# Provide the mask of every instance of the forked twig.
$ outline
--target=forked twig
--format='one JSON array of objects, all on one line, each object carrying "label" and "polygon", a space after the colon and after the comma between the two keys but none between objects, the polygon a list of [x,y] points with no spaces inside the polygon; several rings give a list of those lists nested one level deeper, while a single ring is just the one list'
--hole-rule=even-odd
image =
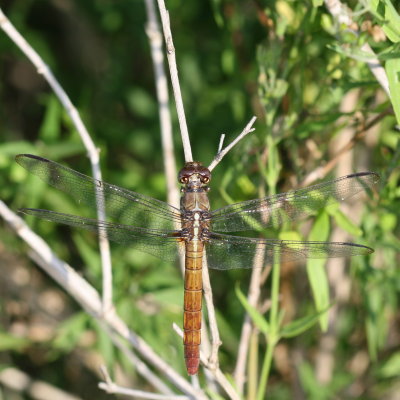
[{"label": "forked twig", "polygon": [[[208,167],[208,168],[211,172],[222,159],[231,149],[233,147],[242,139],[249,133],[254,131],[256,129],[252,127],[256,119],[254,115],[250,121],[239,135],[227,146],[223,149],[218,151],[218,152],[214,159]],[[220,146],[218,147],[221,147],[221,143],[220,141]]]},{"label": "forked twig", "polygon": [[[91,165],[93,176],[96,180],[101,180],[101,174],[99,162],[99,153],[77,110],[72,103],[68,96],[55,77],[47,64],[42,59],[39,55],[22,36],[12,24],[0,8],[0,27],[28,58],[36,68],[38,73],[41,74],[48,83],[66,111],[78,132],[84,145],[87,150]],[[102,277],[103,287],[102,292],[103,314],[112,309],[112,274],[110,248],[108,240],[104,235],[99,235],[99,243],[102,265]],[[96,191],[97,207],[97,215],[99,220],[106,220],[104,204],[104,196],[102,196],[100,191]]]}]

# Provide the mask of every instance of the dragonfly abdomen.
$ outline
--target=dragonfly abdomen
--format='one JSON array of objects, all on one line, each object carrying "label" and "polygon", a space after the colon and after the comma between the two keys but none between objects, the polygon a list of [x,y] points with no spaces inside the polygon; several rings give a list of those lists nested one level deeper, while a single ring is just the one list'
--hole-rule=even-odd
[{"label": "dragonfly abdomen", "polygon": [[186,243],[185,262],[185,280],[184,303],[184,352],[186,367],[189,375],[195,375],[198,371],[200,357],[201,329],[202,288],[202,261],[204,244],[198,240],[191,240]]}]

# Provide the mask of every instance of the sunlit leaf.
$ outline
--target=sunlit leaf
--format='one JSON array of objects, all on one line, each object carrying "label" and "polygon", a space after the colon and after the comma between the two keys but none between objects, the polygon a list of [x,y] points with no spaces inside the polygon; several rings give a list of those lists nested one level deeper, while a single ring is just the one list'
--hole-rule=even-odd
[{"label": "sunlit leaf", "polygon": [[386,61],[385,68],[387,75],[389,83],[389,87],[391,96],[391,100],[395,114],[397,119],[397,123],[400,124],[400,57],[395,59],[391,59]]},{"label": "sunlit leaf", "polygon": [[320,311],[310,315],[303,317],[291,322],[283,327],[282,328],[280,333],[283,338],[289,338],[297,336],[304,332],[310,328],[314,325],[321,319],[322,315],[327,313],[327,312],[331,306],[329,306],[324,309]]},{"label": "sunlit leaf", "polygon": [[256,326],[265,334],[269,334],[268,333],[270,329],[269,324],[262,314],[254,307],[250,305],[248,301],[244,295],[241,291],[238,284],[237,284],[236,289],[236,294],[238,298]]}]

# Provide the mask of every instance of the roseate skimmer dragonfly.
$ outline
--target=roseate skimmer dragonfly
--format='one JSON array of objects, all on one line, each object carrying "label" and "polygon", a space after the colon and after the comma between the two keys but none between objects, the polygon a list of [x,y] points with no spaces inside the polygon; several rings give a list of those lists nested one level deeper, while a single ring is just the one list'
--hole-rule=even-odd
[{"label": "roseate skimmer dragonfly", "polygon": [[183,185],[180,209],[158,200],[91,178],[55,162],[34,155],[22,154],[16,156],[16,161],[23,167],[49,184],[73,196],[77,200],[95,209],[100,202],[108,216],[116,222],[103,221],[46,210],[24,208],[22,212],[36,217],[93,231],[116,242],[136,245],[139,249],[162,259],[174,261],[179,250],[185,254],[184,300],[184,353],[187,370],[190,375],[196,374],[199,366],[199,356],[202,298],[202,267],[204,248],[209,268],[224,270],[236,268],[252,268],[255,258],[259,257],[258,264],[263,265],[273,262],[274,256],[278,254],[283,261],[304,261],[309,258],[343,257],[373,253],[373,249],[359,244],[339,242],[300,241],[244,237],[228,235],[220,232],[234,232],[277,227],[335,202],[340,202],[366,189],[370,189],[379,181],[377,173],[365,172],[345,176],[334,180],[272,196],[233,204],[211,211],[207,194],[211,175],[210,171],[197,162],[188,162],[179,173],[179,182]]}]

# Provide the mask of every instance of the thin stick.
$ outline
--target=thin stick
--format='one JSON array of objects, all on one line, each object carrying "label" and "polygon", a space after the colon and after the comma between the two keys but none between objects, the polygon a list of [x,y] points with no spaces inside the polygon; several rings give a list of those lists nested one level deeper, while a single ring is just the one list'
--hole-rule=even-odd
[{"label": "thin stick", "polygon": [[188,162],[193,161],[193,158],[190,143],[186,120],[182,98],[175,56],[175,50],[173,42],[168,11],[167,11],[163,0],[158,0],[158,4],[163,28],[165,43],[166,43],[167,57],[169,66],[171,79],[176,106],[182,140],[184,151],[185,161]]},{"label": "thin stick", "polygon": [[220,140],[217,153],[220,153],[223,147],[223,145],[225,138],[226,135],[225,134],[221,134]]},{"label": "thin stick", "polygon": [[206,398],[202,393],[195,389],[170,366],[170,364],[161,359],[147,343],[138,335],[129,329],[123,320],[114,312],[103,313],[102,303],[99,294],[88,282],[66,263],[59,259],[52,251],[45,241],[33,232],[26,224],[23,220],[14,213],[0,200],[0,215],[9,225],[28,245],[37,256],[34,261],[41,261],[38,265],[66,290],[88,313],[104,323],[111,329],[123,338],[129,341],[132,347],[149,363],[159,370],[177,388],[187,395],[199,399],[204,399]]},{"label": "thin stick", "polygon": [[[371,54],[371,58],[365,61],[372,73],[375,77],[389,98],[391,97],[390,94],[388,79],[385,70],[378,59],[372,49],[368,43],[364,43],[361,47],[361,50],[369,54]],[[355,24],[348,9],[347,5],[345,5],[338,0],[325,0],[325,5],[328,10],[332,16],[340,25],[344,24],[350,29],[358,36],[358,32],[351,28]]]},{"label": "thin stick", "polygon": [[203,259],[202,277],[203,279],[203,289],[204,297],[207,309],[208,320],[210,328],[211,338],[211,348],[208,363],[209,368],[214,369],[218,368],[219,364],[218,357],[218,350],[222,343],[220,337],[217,323],[216,319],[215,308],[213,303],[212,294],[212,290],[209,276],[207,263],[206,258],[206,250],[204,250],[205,253]]},{"label": "thin stick", "polygon": [[[38,73],[41,74],[48,83],[71,119],[88,153],[91,165],[93,176],[96,180],[101,180],[101,173],[99,163],[99,152],[91,138],[91,137],[72,102],[51,71],[49,67],[38,54],[22,36],[11,23],[0,8],[0,27],[28,58],[36,68]],[[103,312],[106,313],[112,308],[112,271],[110,249],[108,240],[102,234],[99,238],[99,245],[101,257],[103,286],[102,291]],[[106,220],[104,205],[104,198],[100,192],[96,190],[97,202],[97,215],[99,220]]]},{"label": "thin stick", "polygon": [[101,382],[98,386],[102,389],[111,394],[121,394],[137,398],[155,400],[189,400],[189,397],[185,396],[168,394],[168,395],[159,394],[137,390],[130,389],[119,386],[113,382],[111,378],[105,365],[101,365],[100,369],[104,377],[105,382]]},{"label": "thin stick", "polygon": [[231,149],[233,147],[242,139],[248,134],[256,129],[252,127],[256,119],[256,118],[257,117],[253,116],[249,123],[246,126],[240,135],[239,135],[227,146],[223,149],[218,152],[214,159],[211,163],[208,168],[211,172],[222,159]]}]

